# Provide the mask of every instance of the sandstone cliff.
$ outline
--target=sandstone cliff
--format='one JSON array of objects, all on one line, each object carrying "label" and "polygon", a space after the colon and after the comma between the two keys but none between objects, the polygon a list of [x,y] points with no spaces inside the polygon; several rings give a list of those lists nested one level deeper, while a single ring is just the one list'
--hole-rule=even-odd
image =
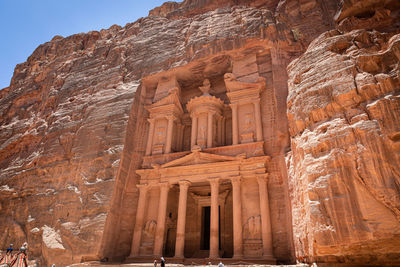
[{"label": "sandstone cliff", "polygon": [[[286,175],[283,153],[288,144],[286,120],[277,120],[286,113],[286,90],[285,68],[291,57],[300,53],[301,49],[288,26],[276,22],[274,11],[261,6],[255,7],[234,6],[226,1],[216,10],[175,19],[153,16],[141,19],[124,27],[114,26],[109,29],[74,35],[66,38],[56,36],[49,42],[38,47],[26,62],[17,66],[9,88],[2,91],[0,102],[0,163],[1,213],[0,230],[7,234],[1,235],[0,244],[4,248],[11,242],[18,244],[28,240],[31,256],[42,260],[42,265],[71,263],[100,256],[121,259],[128,255],[131,239],[137,199],[135,170],[140,164],[147,132],[146,116],[141,79],[152,74],[193,63],[192,71],[204,75],[203,61],[217,55],[224,60],[224,52],[248,48],[253,51],[261,47],[264,52],[273,47],[273,51],[258,57],[252,66],[262,65],[260,73],[269,79],[271,88],[276,88],[276,95],[263,96],[270,104],[265,106],[266,111],[277,115],[269,123],[268,137],[270,141],[266,150],[274,156],[271,167],[271,202],[278,214],[274,218],[275,246],[277,258],[283,261],[293,261],[289,199],[285,187]],[[198,8],[187,1],[183,5],[192,6],[186,10]]]},{"label": "sandstone cliff", "polygon": [[[37,48],[27,61],[16,67],[10,86],[0,92],[0,207],[1,211],[0,230],[7,234],[0,236],[0,246],[5,247],[10,241],[18,244],[28,240],[32,256],[42,260],[43,265],[54,263],[63,265],[87,259],[105,257],[119,261],[129,254],[137,201],[135,169],[141,164],[147,133],[145,104],[159,73],[169,71],[193,73],[182,79],[189,83],[195,78],[200,80],[211,73],[225,71],[242,73],[244,79],[258,75],[266,78],[269,90],[261,97],[264,128],[265,152],[272,157],[268,170],[274,249],[275,257],[281,262],[294,262],[295,253],[299,261],[321,261],[387,263],[398,256],[399,212],[399,176],[397,168],[399,161],[399,118],[398,21],[395,1],[341,1],[341,12],[337,13],[339,1],[304,0],[206,1],[187,0],[180,3],[169,2],[151,11],[149,16],[123,27],[113,26],[109,29],[70,36],[65,38],[57,36]],[[291,143],[289,137],[286,103],[289,83],[288,109]],[[286,69],[290,61],[302,54],[311,42],[307,52]],[[284,155],[292,148],[285,165]]]},{"label": "sandstone cliff", "polygon": [[398,265],[400,261],[400,186],[400,174],[397,167],[400,162],[399,136],[400,126],[399,96],[400,90],[400,74],[399,63],[400,35],[398,3],[379,1],[355,1],[350,5],[344,4],[342,12],[338,14],[338,29],[324,33],[311,43],[304,55],[290,64],[288,68],[289,80],[288,114],[291,138],[292,152],[288,155],[289,183],[292,204],[295,246],[297,259],[309,261],[388,265]]}]

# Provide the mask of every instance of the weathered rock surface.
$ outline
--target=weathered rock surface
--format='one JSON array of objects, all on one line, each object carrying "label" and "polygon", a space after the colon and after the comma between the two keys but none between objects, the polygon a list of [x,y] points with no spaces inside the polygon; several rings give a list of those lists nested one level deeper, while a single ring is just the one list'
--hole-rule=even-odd
[{"label": "weathered rock surface", "polygon": [[[241,57],[260,48],[271,52],[253,59],[257,61],[248,67],[245,60],[238,68],[245,69],[260,66],[259,74],[268,78],[273,93],[262,96],[267,103],[263,112],[274,114],[268,122],[266,152],[272,156],[270,171],[270,202],[276,214],[273,219],[274,243],[275,255],[279,261],[293,261],[293,254],[289,200],[286,187],[286,173],[283,153],[288,145],[287,122],[280,119],[286,115],[286,67],[290,59],[301,53],[301,47],[295,40],[289,26],[276,22],[273,12],[257,3],[255,7],[238,7],[222,3],[221,8],[209,12],[171,20],[165,17],[153,16],[141,19],[124,27],[114,26],[107,30],[74,35],[66,38],[56,36],[49,42],[39,46],[26,62],[16,67],[10,86],[1,92],[0,107],[0,166],[1,214],[0,229],[4,233],[0,240],[0,246],[5,247],[10,241],[17,245],[28,240],[32,257],[41,258],[43,266],[53,263],[62,265],[100,256],[126,257],[129,252],[137,199],[135,170],[140,164],[144,149],[147,126],[142,93],[141,79],[152,74],[192,63],[192,71],[202,76],[205,72],[203,61],[224,59],[224,52],[241,50]],[[184,2],[187,7],[191,2]]]},{"label": "weathered rock surface", "polygon": [[[376,17],[380,13],[379,9],[368,18],[351,17],[351,12],[369,12],[360,8],[350,10],[342,17],[338,27],[342,30],[359,29],[344,33],[334,30],[325,33],[312,42],[305,54],[290,64],[288,68],[289,79],[288,114],[292,150],[288,155],[289,184],[292,207],[296,255],[299,260],[310,261],[389,265],[400,265],[400,175],[398,168],[400,161],[400,95],[400,53],[400,37],[399,30],[387,21],[399,22],[391,16],[383,17],[385,23]],[[377,29],[386,29],[381,32],[374,30],[370,31],[358,28]],[[385,14],[396,14],[395,10],[389,10]]]},{"label": "weathered rock surface", "polygon": [[[258,76],[266,77],[268,91],[261,96],[265,153],[272,157],[268,167],[274,254],[279,262],[293,262],[295,254],[298,261],[311,261],[383,264],[399,264],[400,216],[400,175],[397,167],[400,161],[399,98],[399,36],[398,1],[352,0],[341,1],[342,12],[335,15],[340,1],[302,0],[209,1],[187,0],[181,3],[169,2],[151,11],[150,15],[124,27],[114,26],[107,30],[74,35],[66,38],[58,36],[38,47],[26,62],[17,66],[10,87],[0,90],[0,230],[5,234],[0,237],[0,246],[4,247],[10,242],[18,244],[28,240],[32,257],[41,258],[43,266],[53,263],[61,265],[103,257],[122,260],[129,254],[138,195],[136,169],[140,166],[144,152],[148,127],[145,106],[159,73],[169,71],[183,74],[179,78],[189,84],[194,75],[200,81],[217,71],[241,74],[243,80]],[[286,120],[288,83],[289,87],[288,112],[290,131]],[[310,43],[307,52],[288,66],[289,62],[303,53]],[[284,155],[292,145],[286,165]]]}]

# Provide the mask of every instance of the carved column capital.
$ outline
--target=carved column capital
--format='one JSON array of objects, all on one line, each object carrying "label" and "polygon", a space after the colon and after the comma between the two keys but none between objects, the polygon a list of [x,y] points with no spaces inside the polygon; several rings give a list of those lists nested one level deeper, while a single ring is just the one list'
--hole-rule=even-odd
[{"label": "carved column capital", "polygon": [[231,183],[237,185],[235,184],[240,184],[242,178],[240,177],[242,176],[232,176],[234,177],[230,177]]},{"label": "carved column capital", "polygon": [[216,115],[218,113],[214,110],[208,110],[207,113],[212,116]]},{"label": "carved column capital", "polygon": [[148,118],[147,120],[150,124],[154,124],[155,120],[155,118]]},{"label": "carved column capital", "polygon": [[192,112],[191,111],[190,116],[192,119],[197,118],[198,118],[199,114],[198,112]]},{"label": "carved column capital", "polygon": [[220,178],[208,178],[210,179],[206,179],[210,182],[211,186],[215,185],[219,185],[219,182]]},{"label": "carved column capital", "polygon": [[180,188],[188,188],[191,184],[191,182],[186,180],[183,180],[178,182]]},{"label": "carved column capital", "polygon": [[170,183],[166,182],[162,182],[158,183],[158,185],[160,188],[161,189],[168,189],[172,187],[172,185]]},{"label": "carved column capital", "polygon": [[169,122],[170,120],[175,121],[177,119],[174,115],[168,115],[165,117]]},{"label": "carved column capital", "polygon": [[137,184],[136,186],[139,190],[139,191],[143,192],[147,192],[150,187],[150,185],[148,184]]},{"label": "carved column capital", "polygon": [[265,184],[266,184],[268,180],[268,173],[264,173],[266,174],[257,175],[257,177],[256,175],[257,181],[260,184],[258,185]]}]

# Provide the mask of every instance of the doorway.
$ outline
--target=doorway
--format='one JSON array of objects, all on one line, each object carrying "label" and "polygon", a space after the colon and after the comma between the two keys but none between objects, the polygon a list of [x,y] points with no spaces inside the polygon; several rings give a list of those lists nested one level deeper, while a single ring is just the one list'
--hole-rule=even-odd
[{"label": "doorway", "polygon": [[[210,248],[210,227],[211,211],[211,207],[209,206],[206,206],[202,207],[201,228],[201,240],[200,249],[203,250],[209,250]],[[219,226],[219,249],[221,249],[221,217],[220,206],[218,206],[219,220],[218,222]]]}]

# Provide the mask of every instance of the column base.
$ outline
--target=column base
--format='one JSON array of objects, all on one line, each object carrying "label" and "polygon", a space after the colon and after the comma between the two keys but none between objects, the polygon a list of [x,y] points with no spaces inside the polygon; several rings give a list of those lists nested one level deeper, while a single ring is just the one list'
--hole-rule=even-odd
[{"label": "column base", "polygon": [[127,257],[124,262],[127,263],[132,263],[141,262],[139,263],[148,262],[153,262],[155,258],[156,259],[158,260],[160,258],[156,258],[156,256],[133,256],[131,255]]},{"label": "column base", "polygon": [[235,255],[231,258],[234,259],[243,259],[243,254],[239,255]]},{"label": "column base", "polygon": [[272,255],[263,255],[262,259],[268,261],[268,262],[272,262],[276,263],[276,260],[274,256]]}]

